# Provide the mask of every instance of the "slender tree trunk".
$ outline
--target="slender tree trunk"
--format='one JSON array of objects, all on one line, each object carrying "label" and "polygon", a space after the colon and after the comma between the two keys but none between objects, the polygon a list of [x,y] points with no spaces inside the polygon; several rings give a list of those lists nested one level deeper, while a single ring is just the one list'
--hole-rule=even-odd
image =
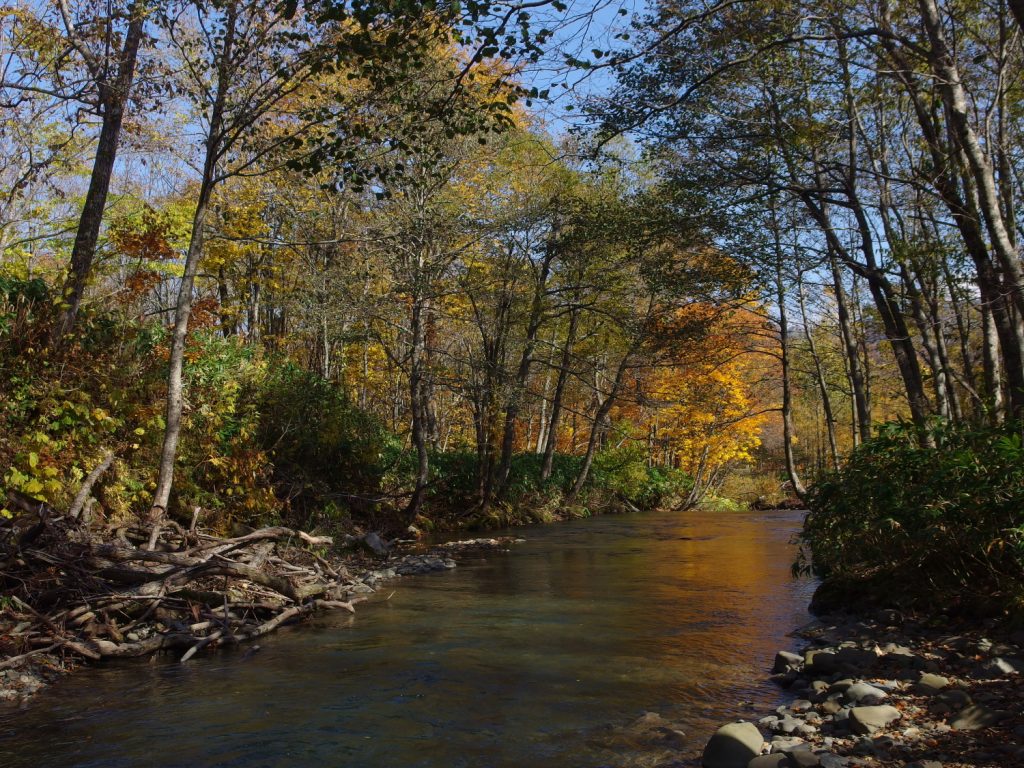
[{"label": "slender tree trunk", "polygon": [[836,432],[836,421],[833,411],[831,398],[818,351],[808,320],[803,284],[802,273],[799,273],[797,282],[799,303],[805,336],[814,365],[816,381],[818,385],[824,416],[831,461],[833,469],[839,467],[839,453]]},{"label": "slender tree trunk", "polygon": [[552,263],[557,249],[558,229],[557,221],[549,237],[546,249],[534,287],[530,313],[525,336],[525,340],[514,382],[514,389],[509,398],[505,411],[505,419],[500,461],[498,466],[496,490],[499,497],[506,492],[512,462],[516,424],[525,396],[538,336],[544,319],[544,302]]},{"label": "slender tree trunk", "polygon": [[417,455],[417,467],[414,492],[406,509],[406,517],[411,520],[418,514],[424,501],[429,479],[429,458],[428,421],[425,385],[425,315],[429,310],[429,300],[414,296],[410,329],[411,342],[410,357],[410,373],[409,378],[412,425],[412,443]]},{"label": "slender tree trunk", "polygon": [[142,0],[137,0],[129,8],[130,19],[118,62],[116,75],[112,81],[100,81],[99,86],[99,101],[101,109],[101,128],[89,183],[72,250],[68,279],[64,287],[64,308],[57,326],[54,341],[57,345],[73,330],[92,268],[117,153],[124,114],[134,80],[138,55],[144,35],[146,7]]},{"label": "slender tree trunk", "polygon": [[796,496],[801,499],[805,497],[806,491],[801,481],[796,465],[793,448],[794,432],[792,414],[792,403],[789,326],[782,266],[782,255],[779,237],[778,222],[773,222],[773,234],[775,241],[775,266],[776,297],[779,314],[778,318],[782,383],[782,410],[784,453],[786,472]]},{"label": "slender tree trunk", "polygon": [[568,327],[562,352],[554,394],[552,399],[550,419],[547,429],[547,434],[541,473],[541,481],[547,481],[553,472],[553,464],[557,443],[559,422],[563,408],[563,399],[572,359],[572,351],[577,330],[579,311],[576,307],[570,310]]},{"label": "slender tree trunk", "polygon": [[1000,424],[1005,417],[1005,405],[1003,395],[999,348],[999,339],[991,308],[983,301],[981,308],[983,332],[982,354],[983,360],[983,372],[987,397],[987,408],[990,422],[994,424]]},{"label": "slender tree trunk", "polygon": [[615,402],[624,379],[625,372],[631,363],[631,359],[635,350],[631,348],[624,356],[620,362],[610,390],[600,402],[596,410],[589,436],[582,466],[565,501],[566,505],[573,504],[586,484],[600,440],[608,425],[608,416]]},{"label": "slender tree trunk", "polygon": [[233,3],[228,8],[215,100],[211,111],[202,178],[191,230],[190,240],[178,294],[169,363],[165,433],[161,453],[158,479],[150,516],[154,525],[154,531],[167,511],[173,480],[176,453],[180,435],[183,406],[183,366],[194,283],[202,253],[207,215],[217,176],[216,170],[222,147],[224,112],[227,92],[230,85],[228,74],[234,43],[237,8]]},{"label": "slender tree trunk", "polygon": [[871,436],[871,416],[869,402],[866,391],[865,379],[856,337],[852,327],[847,294],[842,281],[842,276],[834,252],[829,247],[829,262],[837,306],[837,313],[850,384],[854,417],[855,443],[868,441]]}]

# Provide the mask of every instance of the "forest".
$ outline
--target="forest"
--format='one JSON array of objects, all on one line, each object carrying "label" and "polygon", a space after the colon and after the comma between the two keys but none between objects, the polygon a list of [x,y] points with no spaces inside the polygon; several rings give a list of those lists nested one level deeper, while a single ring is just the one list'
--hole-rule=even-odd
[{"label": "forest", "polygon": [[[266,530],[302,531],[307,543],[376,531],[386,538],[630,511],[809,507],[801,568],[841,585],[904,577],[911,600],[942,594],[965,610],[1024,611],[1024,266],[1022,260],[1024,5],[1018,0],[661,0],[643,4],[432,0],[25,0],[0,7],[0,585],[21,602],[57,579],[48,569],[90,542],[111,579],[120,560],[195,566],[194,530],[238,542]],[[39,536],[63,542],[60,555],[26,555]],[[311,594],[270,583],[297,605]]]}]

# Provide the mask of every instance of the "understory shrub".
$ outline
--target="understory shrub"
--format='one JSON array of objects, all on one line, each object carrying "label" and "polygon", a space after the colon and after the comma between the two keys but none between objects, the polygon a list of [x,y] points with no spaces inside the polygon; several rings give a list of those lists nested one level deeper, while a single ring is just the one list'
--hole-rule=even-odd
[{"label": "understory shrub", "polygon": [[609,492],[632,505],[647,510],[665,506],[672,506],[687,495],[693,484],[692,477],[678,469],[650,465],[646,449],[638,443],[627,443],[621,446],[606,449],[595,456],[590,482],[593,487]]},{"label": "understory shrub", "polygon": [[269,454],[273,467],[274,484],[278,494],[288,502],[291,515],[297,523],[306,523],[315,514],[332,518],[344,518],[354,513],[363,516],[372,513],[378,503],[386,477],[403,460],[400,443],[375,417],[352,404],[338,386],[289,362],[279,362],[248,396],[258,414],[257,443]]},{"label": "understory shrub", "polygon": [[844,467],[821,478],[812,489],[808,500],[810,511],[801,537],[809,555],[796,564],[797,570],[810,571],[824,578],[834,598],[844,599],[858,592],[882,602],[939,605],[948,610],[992,612],[1009,608],[1020,612],[1024,590],[1024,455],[1019,424],[1002,427],[958,427],[940,423],[929,431],[935,447],[922,447],[913,428],[903,424],[884,425],[876,437],[856,449]]}]

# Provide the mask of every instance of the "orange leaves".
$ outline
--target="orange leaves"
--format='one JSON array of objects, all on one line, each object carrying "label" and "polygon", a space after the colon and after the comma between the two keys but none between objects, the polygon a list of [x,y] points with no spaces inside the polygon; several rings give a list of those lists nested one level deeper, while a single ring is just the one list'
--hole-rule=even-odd
[{"label": "orange leaves", "polygon": [[172,222],[164,215],[147,205],[138,216],[124,217],[112,223],[110,229],[110,240],[119,252],[130,258],[145,261],[159,261],[174,258],[176,254],[170,242]]}]

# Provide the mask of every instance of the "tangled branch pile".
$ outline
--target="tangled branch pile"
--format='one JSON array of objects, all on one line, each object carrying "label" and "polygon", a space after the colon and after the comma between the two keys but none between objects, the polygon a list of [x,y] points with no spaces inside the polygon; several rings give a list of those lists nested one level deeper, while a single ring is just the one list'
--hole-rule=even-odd
[{"label": "tangled branch pile", "polygon": [[90,659],[143,656],[160,650],[183,650],[182,662],[207,646],[237,644],[263,635],[285,624],[326,608],[353,611],[356,599],[349,599],[352,581],[345,567],[333,565],[311,548],[332,544],[332,540],[283,527],[264,528],[233,538],[221,538],[168,521],[155,530],[141,524],[93,526],[74,507],[63,515],[39,503],[23,503],[22,514],[0,526],[0,591],[6,603],[0,625],[0,669],[16,666],[31,655],[60,652]]}]

